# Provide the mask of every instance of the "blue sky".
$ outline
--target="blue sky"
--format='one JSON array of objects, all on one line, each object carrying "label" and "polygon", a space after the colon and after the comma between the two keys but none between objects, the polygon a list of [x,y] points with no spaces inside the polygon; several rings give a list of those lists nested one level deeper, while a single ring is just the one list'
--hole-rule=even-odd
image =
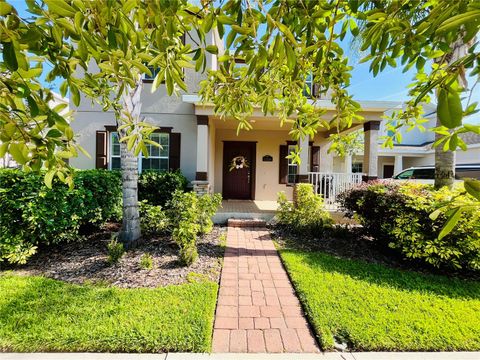
[{"label": "blue sky", "polygon": [[[344,39],[343,46],[347,56],[350,58],[350,63],[353,67],[350,91],[356,100],[398,101],[404,101],[408,99],[408,90],[407,86],[411,83],[415,73],[413,70],[406,73],[402,73],[402,68],[387,68],[375,77],[368,71],[369,63],[359,64],[362,55],[350,50],[352,45],[348,39]],[[17,9],[21,15],[27,16],[25,0],[9,0]],[[472,102],[476,101],[480,101],[480,86],[477,86],[472,96]],[[473,122],[480,123],[480,114],[476,114],[468,121]],[[56,83],[50,85],[53,90],[57,90],[61,82],[57,81]],[[469,82],[473,84],[473,79]]]}]

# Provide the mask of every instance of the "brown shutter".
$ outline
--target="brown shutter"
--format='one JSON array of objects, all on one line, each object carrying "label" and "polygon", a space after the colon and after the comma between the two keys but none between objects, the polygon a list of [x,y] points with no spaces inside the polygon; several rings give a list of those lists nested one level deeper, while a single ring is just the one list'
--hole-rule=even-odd
[{"label": "brown shutter", "polygon": [[107,131],[96,131],[96,168],[99,169],[107,169],[107,135]]},{"label": "brown shutter", "polygon": [[181,134],[179,133],[170,133],[169,154],[169,164],[170,170],[176,170],[180,169],[180,154]]},{"label": "brown shutter", "polygon": [[311,96],[314,98],[317,98],[320,94],[319,95],[320,89],[320,85],[318,83],[314,83],[312,87],[312,92]]},{"label": "brown shutter", "polygon": [[282,184],[287,184],[288,180],[288,159],[285,157],[288,156],[288,145],[280,145],[279,166],[279,183]]},{"label": "brown shutter", "polygon": [[320,158],[320,147],[318,146],[312,146],[311,150],[310,169],[311,172],[319,172]]}]

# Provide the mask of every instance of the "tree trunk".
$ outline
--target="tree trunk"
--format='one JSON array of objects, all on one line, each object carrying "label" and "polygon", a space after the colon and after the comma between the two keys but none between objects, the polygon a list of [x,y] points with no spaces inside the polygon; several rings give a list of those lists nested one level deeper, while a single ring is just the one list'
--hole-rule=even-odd
[{"label": "tree trunk", "polygon": [[[434,185],[436,189],[446,186],[450,187],[454,184],[455,168],[455,158],[456,152],[448,150],[449,151],[443,151],[443,147],[440,145],[435,148],[435,181]],[[436,127],[441,126],[440,122],[437,115]],[[435,133],[435,140],[437,140],[443,136]]]},{"label": "tree trunk", "polygon": [[[455,157],[456,152],[448,150],[444,152],[441,144],[435,148],[435,181],[434,185],[436,189],[438,189],[444,186],[452,187],[455,176]],[[460,38],[452,44],[452,51],[446,60],[449,65],[455,62],[459,59],[465,56],[471,44],[465,44],[460,36]],[[459,76],[458,80],[461,85],[466,88],[468,86],[465,76]],[[436,127],[441,126],[441,124],[437,114]],[[439,134],[435,133],[435,141],[440,138]]]},{"label": "tree trunk", "polygon": [[[131,150],[127,150],[127,142],[120,142],[123,202],[122,214],[123,216],[120,238],[126,248],[134,247],[141,236],[138,197],[138,157],[134,153],[136,145]],[[124,108],[125,116],[130,118],[129,120],[136,124],[140,122],[141,103],[140,97],[142,86],[141,78],[139,78],[134,87],[128,89],[122,97]],[[120,139],[127,135],[126,129],[122,129],[118,131]],[[122,116],[118,116],[117,123],[119,125],[123,123]],[[133,131],[138,133],[139,129],[136,126]]]}]

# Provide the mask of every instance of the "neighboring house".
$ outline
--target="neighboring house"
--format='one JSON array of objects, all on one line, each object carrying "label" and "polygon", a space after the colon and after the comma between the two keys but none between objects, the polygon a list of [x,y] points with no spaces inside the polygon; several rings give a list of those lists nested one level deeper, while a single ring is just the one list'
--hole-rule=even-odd
[{"label": "neighboring house", "polygon": [[[410,146],[411,154],[397,147],[391,151],[380,149],[378,137],[382,129],[381,121],[384,113],[400,106],[401,102],[367,101],[360,102],[365,123],[353,125],[365,130],[364,154],[345,159],[339,159],[328,153],[329,146],[328,139],[330,132],[320,129],[315,137],[300,141],[300,147],[309,149],[301,152],[302,161],[300,165],[293,164],[285,158],[295,145],[288,133],[290,129],[286,126],[281,127],[278,119],[274,116],[264,116],[258,108],[250,119],[253,129],[236,135],[237,122],[232,119],[223,120],[216,116],[212,105],[202,105],[197,94],[199,82],[206,76],[185,68],[185,80],[191,93],[178,96],[167,96],[165,87],[161,86],[155,93],[151,94],[151,79],[145,79],[142,95],[142,114],[148,122],[160,128],[152,137],[162,145],[162,149],[149,147],[150,157],[139,160],[139,170],[153,169],[158,170],[180,170],[190,180],[195,191],[199,193],[212,192],[221,193],[225,199],[275,200],[279,191],[285,191],[291,199],[294,181],[309,181],[309,172],[359,171],[369,178],[381,177],[390,171],[388,167],[395,163],[394,158],[400,164],[397,156],[402,156],[401,167],[410,166],[416,155],[414,146]],[[75,120],[72,125],[80,143],[92,156],[91,160],[82,154],[70,161],[71,165],[82,169],[95,168],[120,169],[120,150],[113,112],[106,112],[86,99],[82,99],[81,105],[75,109]],[[335,108],[329,100],[319,100],[319,106],[327,109],[326,118],[333,116]],[[216,57],[212,55],[207,59],[207,69],[217,69]],[[221,44],[216,35],[210,35],[210,43]],[[425,138],[424,143],[431,141]]]},{"label": "neighboring house", "polygon": [[[0,157],[0,168],[16,168],[20,166],[15,162],[10,154],[6,153],[3,157]],[[64,104],[69,104],[69,99],[63,97],[59,94],[52,92],[54,98],[53,100],[49,102],[49,106],[52,108],[56,107],[57,105]],[[66,108],[62,110],[61,114],[66,114],[69,110],[67,106]]]}]

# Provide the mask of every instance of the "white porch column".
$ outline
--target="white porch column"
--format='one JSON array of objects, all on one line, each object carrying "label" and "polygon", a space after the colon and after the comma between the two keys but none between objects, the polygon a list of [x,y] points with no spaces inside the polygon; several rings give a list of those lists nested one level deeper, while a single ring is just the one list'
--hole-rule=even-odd
[{"label": "white porch column", "polygon": [[352,155],[348,154],[344,156],[344,172],[348,174],[351,173],[352,173]]},{"label": "white porch column", "polygon": [[308,176],[309,154],[309,136],[307,135],[304,139],[300,138],[299,142],[299,146],[301,150],[300,155],[301,163],[299,164],[298,171],[299,169],[298,176],[298,182],[308,182]]},{"label": "white porch column", "polygon": [[328,153],[328,151],[331,145],[331,142],[327,142],[320,144],[320,157],[319,168],[319,172],[333,172],[333,155],[332,153]]},{"label": "white porch column", "polygon": [[208,160],[209,156],[208,152],[209,148],[208,131],[208,116],[198,115],[197,118],[197,148],[196,171],[195,179],[192,183],[194,188],[194,190],[197,194],[202,195],[210,192],[210,188],[208,178]]},{"label": "white porch column", "polygon": [[397,155],[395,156],[394,169],[394,175],[396,175],[402,171],[403,169],[403,156],[401,155]]},{"label": "white porch column", "polygon": [[364,179],[365,181],[377,179],[378,177],[378,133],[380,125],[380,121],[371,121],[364,123],[364,159],[363,166],[365,175]]}]

